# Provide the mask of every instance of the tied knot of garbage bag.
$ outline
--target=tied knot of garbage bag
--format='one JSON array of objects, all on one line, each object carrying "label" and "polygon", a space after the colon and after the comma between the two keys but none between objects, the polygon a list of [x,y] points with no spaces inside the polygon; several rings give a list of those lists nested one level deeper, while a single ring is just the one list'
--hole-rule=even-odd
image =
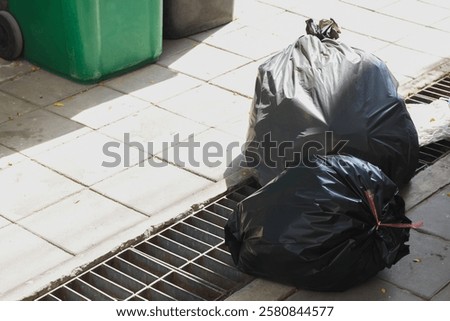
[{"label": "tied knot of garbage bag", "polygon": [[323,19],[319,21],[319,24],[316,24],[313,19],[308,19],[306,22],[306,30],[307,34],[313,35],[317,37],[321,40],[326,38],[333,39],[338,39],[341,32],[340,28],[333,18],[328,19]]},{"label": "tied knot of garbage bag", "polygon": [[402,228],[408,228],[417,229],[423,226],[423,221],[420,221],[409,224],[407,223],[382,223],[379,218],[377,209],[376,208],[374,200],[374,195],[372,191],[365,191],[365,195],[367,200],[368,201],[371,212],[374,217],[376,221],[376,230],[380,227]]}]

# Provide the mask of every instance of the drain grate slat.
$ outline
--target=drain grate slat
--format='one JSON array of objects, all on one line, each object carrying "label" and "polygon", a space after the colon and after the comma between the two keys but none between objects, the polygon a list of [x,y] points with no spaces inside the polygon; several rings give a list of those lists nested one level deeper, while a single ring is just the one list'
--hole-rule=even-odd
[{"label": "drain grate slat", "polygon": [[[162,265],[166,265],[170,268],[179,267],[187,263],[188,259],[171,252],[147,242],[143,242],[134,249],[138,250],[142,254],[150,257]],[[195,255],[190,255],[188,252],[184,254],[187,256],[191,256],[191,258],[195,257]]]},{"label": "drain grate slat", "polygon": [[106,262],[105,264],[114,268],[123,273],[133,280],[135,280],[144,284],[147,285],[153,282],[158,278],[137,266],[118,257],[114,257],[114,258]]},{"label": "drain grate slat", "polygon": [[[194,263],[191,263],[184,267],[183,270],[193,276],[198,278],[200,280],[208,281],[208,285],[217,289],[220,291],[225,291],[231,287],[231,288],[235,287],[238,283],[231,279],[227,278],[223,274],[225,273],[217,273],[212,270],[206,268]],[[223,272],[220,268],[218,271]]]},{"label": "drain grate slat", "polygon": [[102,291],[103,293],[116,300],[124,300],[129,297],[133,295],[133,292],[129,291],[108,279],[103,277],[92,271],[82,276],[81,275],[81,279],[94,288]]},{"label": "drain grate slat", "polygon": [[175,301],[175,299],[174,298],[164,294],[161,292],[153,288],[148,288],[141,292],[140,291],[140,295],[136,296],[129,300],[136,301]]},{"label": "drain grate slat", "polygon": [[172,229],[168,229],[161,234],[163,235],[174,240],[175,241],[201,253],[205,252],[210,249],[212,249],[210,245],[194,238],[190,236],[179,232],[179,231]]},{"label": "drain grate slat", "polygon": [[136,280],[106,264],[99,266],[92,271],[106,279],[108,279],[131,292],[134,293],[140,290],[147,285]]},{"label": "drain grate slat", "polygon": [[[43,301],[62,301],[59,299],[55,296],[51,294],[49,294],[45,296],[40,300]],[[71,300],[74,301],[76,300]]]},{"label": "drain grate slat", "polygon": [[187,279],[180,276],[180,274],[173,272],[165,279],[156,283],[153,287],[164,295],[171,299],[175,300],[190,301],[203,301],[202,297],[197,295],[195,292],[198,292],[199,290],[196,283],[192,280]]},{"label": "drain grate slat", "polygon": [[139,267],[147,272],[156,279],[170,272],[170,269],[158,263],[147,256],[143,253],[141,254],[133,249],[131,249],[119,255],[121,258]]},{"label": "drain grate slat", "polygon": [[184,222],[197,228],[208,232],[218,237],[219,238],[223,236],[223,228],[220,227],[216,225],[212,224],[207,221],[195,216],[192,216],[184,221]]},{"label": "drain grate slat", "polygon": [[54,292],[54,295],[60,299],[60,300],[65,301],[69,300],[72,301],[86,301],[90,300],[81,294],[76,292],[70,288],[68,287],[61,287],[61,288]]},{"label": "drain grate slat", "polygon": [[78,294],[83,297],[85,297],[89,300],[96,301],[112,301],[115,299],[100,290],[101,289],[97,289],[89,284],[85,282],[82,279],[78,278],[76,279],[75,279],[67,285],[68,288],[77,294]]},{"label": "drain grate slat", "polygon": [[172,227],[176,230],[187,235],[197,239],[203,242],[212,246],[215,246],[219,244],[222,240],[214,235],[190,225],[183,222],[182,222]]}]

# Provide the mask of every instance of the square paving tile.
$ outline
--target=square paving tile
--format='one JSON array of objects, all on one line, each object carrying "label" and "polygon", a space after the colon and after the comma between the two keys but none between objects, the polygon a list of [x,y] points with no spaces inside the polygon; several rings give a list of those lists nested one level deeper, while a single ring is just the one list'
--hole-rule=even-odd
[{"label": "square paving tile", "polygon": [[237,20],[233,20],[233,21],[227,24],[214,28],[207,30],[203,32],[199,33],[189,36],[189,39],[191,39],[198,42],[203,42],[208,39],[219,36],[223,35],[241,28],[246,27]]},{"label": "square paving tile", "polygon": [[265,32],[266,34],[270,34],[275,35],[281,37],[285,40],[286,45],[293,43],[301,36],[306,35],[305,29],[306,25],[305,21],[308,20],[303,16],[299,14],[285,11],[285,12],[271,16],[263,20],[265,23],[259,23],[254,25],[254,27]]},{"label": "square paving tile", "polygon": [[208,129],[208,127],[197,122],[175,114],[160,108],[154,106],[144,110],[103,128],[101,132],[107,135],[123,142],[127,140],[127,143],[147,152],[148,154],[153,155],[165,149],[169,148],[171,143],[174,142],[175,136],[178,135],[180,141],[186,139],[189,135],[199,133]]},{"label": "square paving tile", "polygon": [[161,56],[160,55],[160,59],[163,59],[173,55],[193,48],[198,45],[199,45],[199,41],[187,38],[183,38],[179,39],[172,40],[168,39],[164,39],[163,44],[163,52]]},{"label": "square paving tile", "polygon": [[363,284],[343,292],[317,292],[300,290],[287,299],[289,301],[417,301],[422,299],[406,290],[400,288],[392,284],[375,277]]},{"label": "square paving tile", "polygon": [[264,60],[259,60],[261,61],[251,63],[229,72],[212,80],[211,83],[240,94],[253,99],[255,89],[255,85],[258,72],[258,67]]},{"label": "square paving tile", "polygon": [[151,65],[151,66],[138,70],[134,72],[114,79],[105,83],[106,87],[107,86],[153,103],[157,103],[163,100],[170,98],[197,86],[203,83],[202,81],[179,73],[162,66],[156,65]]},{"label": "square paving tile", "polygon": [[97,129],[150,106],[148,102],[136,98],[102,86],[98,86],[90,90],[63,100],[57,104],[48,106],[47,110],[73,120],[90,127]]},{"label": "square paving tile", "polygon": [[450,262],[450,258],[449,254],[450,246],[448,242],[433,236],[411,231],[410,242],[409,240],[411,254],[403,258],[389,270],[385,270],[379,274],[379,277],[419,296],[426,299],[430,299],[446,284],[450,282],[450,275],[449,270]]},{"label": "square paving tile", "polygon": [[224,50],[219,49],[205,44],[201,44],[193,48],[159,60],[159,64],[203,80],[209,80],[229,71],[237,68],[249,62],[249,59]]},{"label": "square paving tile", "polygon": [[29,73],[11,81],[5,82],[0,85],[0,90],[11,94],[15,96],[26,100],[40,106],[46,106],[77,93],[92,87],[90,86],[78,84],[55,75],[43,70],[39,70],[34,72]]},{"label": "square paving tile", "polygon": [[230,134],[236,137],[240,140],[246,140],[249,126],[249,117],[239,117],[241,118],[237,118],[225,123],[218,126],[216,128],[220,130]]},{"label": "square paving tile", "polygon": [[[154,216],[169,207],[176,205],[180,210],[179,214],[184,210],[188,210],[193,203],[189,198],[194,194],[203,190],[213,182],[166,163],[163,163],[159,160],[154,160],[155,163],[144,162],[142,167],[136,166],[120,173],[100,183],[93,186],[94,189],[107,196],[148,215]],[[159,164],[157,168],[155,164]]]},{"label": "square paving tile", "polygon": [[390,5],[382,8],[379,11],[392,16],[410,21],[415,23],[429,26],[449,16],[450,16],[450,9],[441,8],[437,9],[436,6],[425,3],[421,1],[401,0]]},{"label": "square paving tile", "polygon": [[10,290],[27,282],[32,282],[33,278],[71,258],[72,256],[20,227],[16,225],[10,225],[0,230],[0,298]]},{"label": "square paving tile", "polygon": [[450,54],[450,33],[425,27],[422,27],[413,34],[406,37],[396,42],[398,45],[430,54],[430,55],[439,56],[443,58],[448,58]]},{"label": "square paving tile", "polygon": [[270,281],[258,278],[251,282],[243,288],[236,292],[226,299],[226,301],[278,301],[283,299],[288,294],[295,290],[293,287]]},{"label": "square paving tile", "polygon": [[215,47],[230,51],[239,55],[249,58],[253,60],[257,60],[282,50],[290,42],[285,39],[275,34],[252,27],[245,27],[220,36],[206,39],[205,42]]},{"label": "square paving tile", "polygon": [[92,130],[78,123],[59,116],[45,110],[40,109],[21,116],[11,121],[0,124],[0,142],[6,146],[19,151],[28,156],[32,156],[50,149],[86,133]]},{"label": "square paving tile", "polygon": [[391,44],[373,53],[382,60],[385,61],[388,67],[395,76],[399,76],[401,75],[411,77],[416,77],[436,66],[442,62],[442,58],[410,49]]},{"label": "square paving tile", "polygon": [[342,0],[342,2],[355,5],[361,7],[373,10],[377,10],[390,5],[399,1],[400,0],[380,0],[376,1],[370,0]]},{"label": "square paving tile", "polygon": [[215,126],[236,118],[247,116],[251,105],[251,100],[223,89],[207,84],[194,89],[158,104],[163,108],[190,119],[199,122],[208,126]]},{"label": "square paving tile", "polygon": [[0,83],[2,82],[32,71],[35,67],[26,61],[25,60],[7,61],[1,58],[0,59]]},{"label": "square paving tile", "polygon": [[12,221],[16,221],[63,198],[80,190],[81,186],[66,178],[30,160],[27,160],[0,171],[0,180],[3,186],[8,188],[2,188],[0,195],[0,213],[5,217]]},{"label": "square paving tile", "polygon": [[343,29],[341,35],[339,39],[344,43],[352,47],[356,48],[361,49],[367,52],[372,53],[385,47],[391,43],[379,40],[372,37],[367,36],[348,30]]},{"label": "square paving tile", "polygon": [[28,112],[35,110],[40,107],[34,105],[30,103],[19,99],[4,93],[0,92],[0,123],[6,122],[6,121],[15,119]]},{"label": "square paving tile", "polygon": [[415,221],[424,220],[424,226],[420,229],[429,234],[436,235],[450,241],[450,186],[447,187],[439,191],[407,213],[408,217],[412,220]]},{"label": "square paving tile", "polygon": [[[224,178],[226,170],[235,158],[241,153],[241,149],[245,140],[216,129],[209,129],[207,131],[191,137],[190,139],[158,155],[160,157],[182,168],[185,168],[192,172],[197,173],[212,180],[218,181]],[[227,175],[232,174],[228,170]]]},{"label": "square paving tile", "polygon": [[73,254],[79,254],[106,239],[112,237],[119,232],[128,228],[146,219],[147,217],[89,190],[85,190],[40,211],[35,213],[21,221],[20,224],[29,230],[56,245]]},{"label": "square paving tile", "polygon": [[8,168],[12,166],[17,163],[18,163],[27,159],[25,156],[6,147],[0,145],[0,170]]},{"label": "square paving tile", "polygon": [[129,166],[132,166],[145,159],[147,155],[135,148],[124,148],[124,145],[115,140],[97,132],[92,132],[57,147],[49,151],[40,154],[34,157],[39,162],[85,185],[91,185],[117,173],[123,170]]},{"label": "square paving tile", "polygon": [[[247,0],[242,1],[235,1],[235,17],[237,20],[237,22],[243,25],[260,25],[264,21],[269,18],[281,13],[285,10],[284,5],[285,7],[285,1],[276,1],[273,6],[263,2],[264,1]],[[287,0],[290,1],[296,1],[294,0]]]}]

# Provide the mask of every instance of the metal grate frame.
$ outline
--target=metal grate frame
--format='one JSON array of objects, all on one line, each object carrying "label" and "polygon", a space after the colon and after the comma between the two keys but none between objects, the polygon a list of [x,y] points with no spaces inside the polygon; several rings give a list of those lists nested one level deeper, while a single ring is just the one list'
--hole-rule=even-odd
[{"label": "metal grate frame", "polygon": [[[434,101],[441,98],[448,99],[450,100],[450,75],[447,76],[439,80],[424,88],[417,93],[406,98],[404,102],[409,103],[429,104]],[[447,139],[426,145],[421,147],[419,153],[419,163],[415,173],[417,173],[422,170],[433,164],[447,155],[450,154],[450,140]]]}]

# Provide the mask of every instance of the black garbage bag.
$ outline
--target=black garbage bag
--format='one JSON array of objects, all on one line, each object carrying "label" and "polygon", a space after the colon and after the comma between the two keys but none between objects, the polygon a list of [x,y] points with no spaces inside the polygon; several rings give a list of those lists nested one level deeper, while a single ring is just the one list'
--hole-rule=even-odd
[{"label": "black garbage bag", "polygon": [[225,241],[238,268],[246,273],[305,289],[321,291],[341,291],[363,282],[385,268],[393,265],[409,252],[409,247],[405,244],[409,239],[409,228],[421,226],[412,223],[404,214],[404,200],[399,196],[397,186],[382,173],[380,169],[367,162],[351,156],[332,155],[334,156],[318,156],[314,167],[302,166],[288,169],[268,184],[241,202],[231,216],[225,228]]},{"label": "black garbage bag", "polygon": [[299,38],[296,42],[261,65],[257,77],[246,146],[244,154],[247,167],[254,168],[259,184],[264,185],[279,174],[286,168],[308,160],[313,155],[349,154],[370,162],[378,167],[399,186],[406,184],[412,177],[417,166],[419,149],[417,133],[405,106],[404,101],[397,92],[397,83],[384,62],[373,55],[327,38],[320,40],[317,36],[307,35]]}]

